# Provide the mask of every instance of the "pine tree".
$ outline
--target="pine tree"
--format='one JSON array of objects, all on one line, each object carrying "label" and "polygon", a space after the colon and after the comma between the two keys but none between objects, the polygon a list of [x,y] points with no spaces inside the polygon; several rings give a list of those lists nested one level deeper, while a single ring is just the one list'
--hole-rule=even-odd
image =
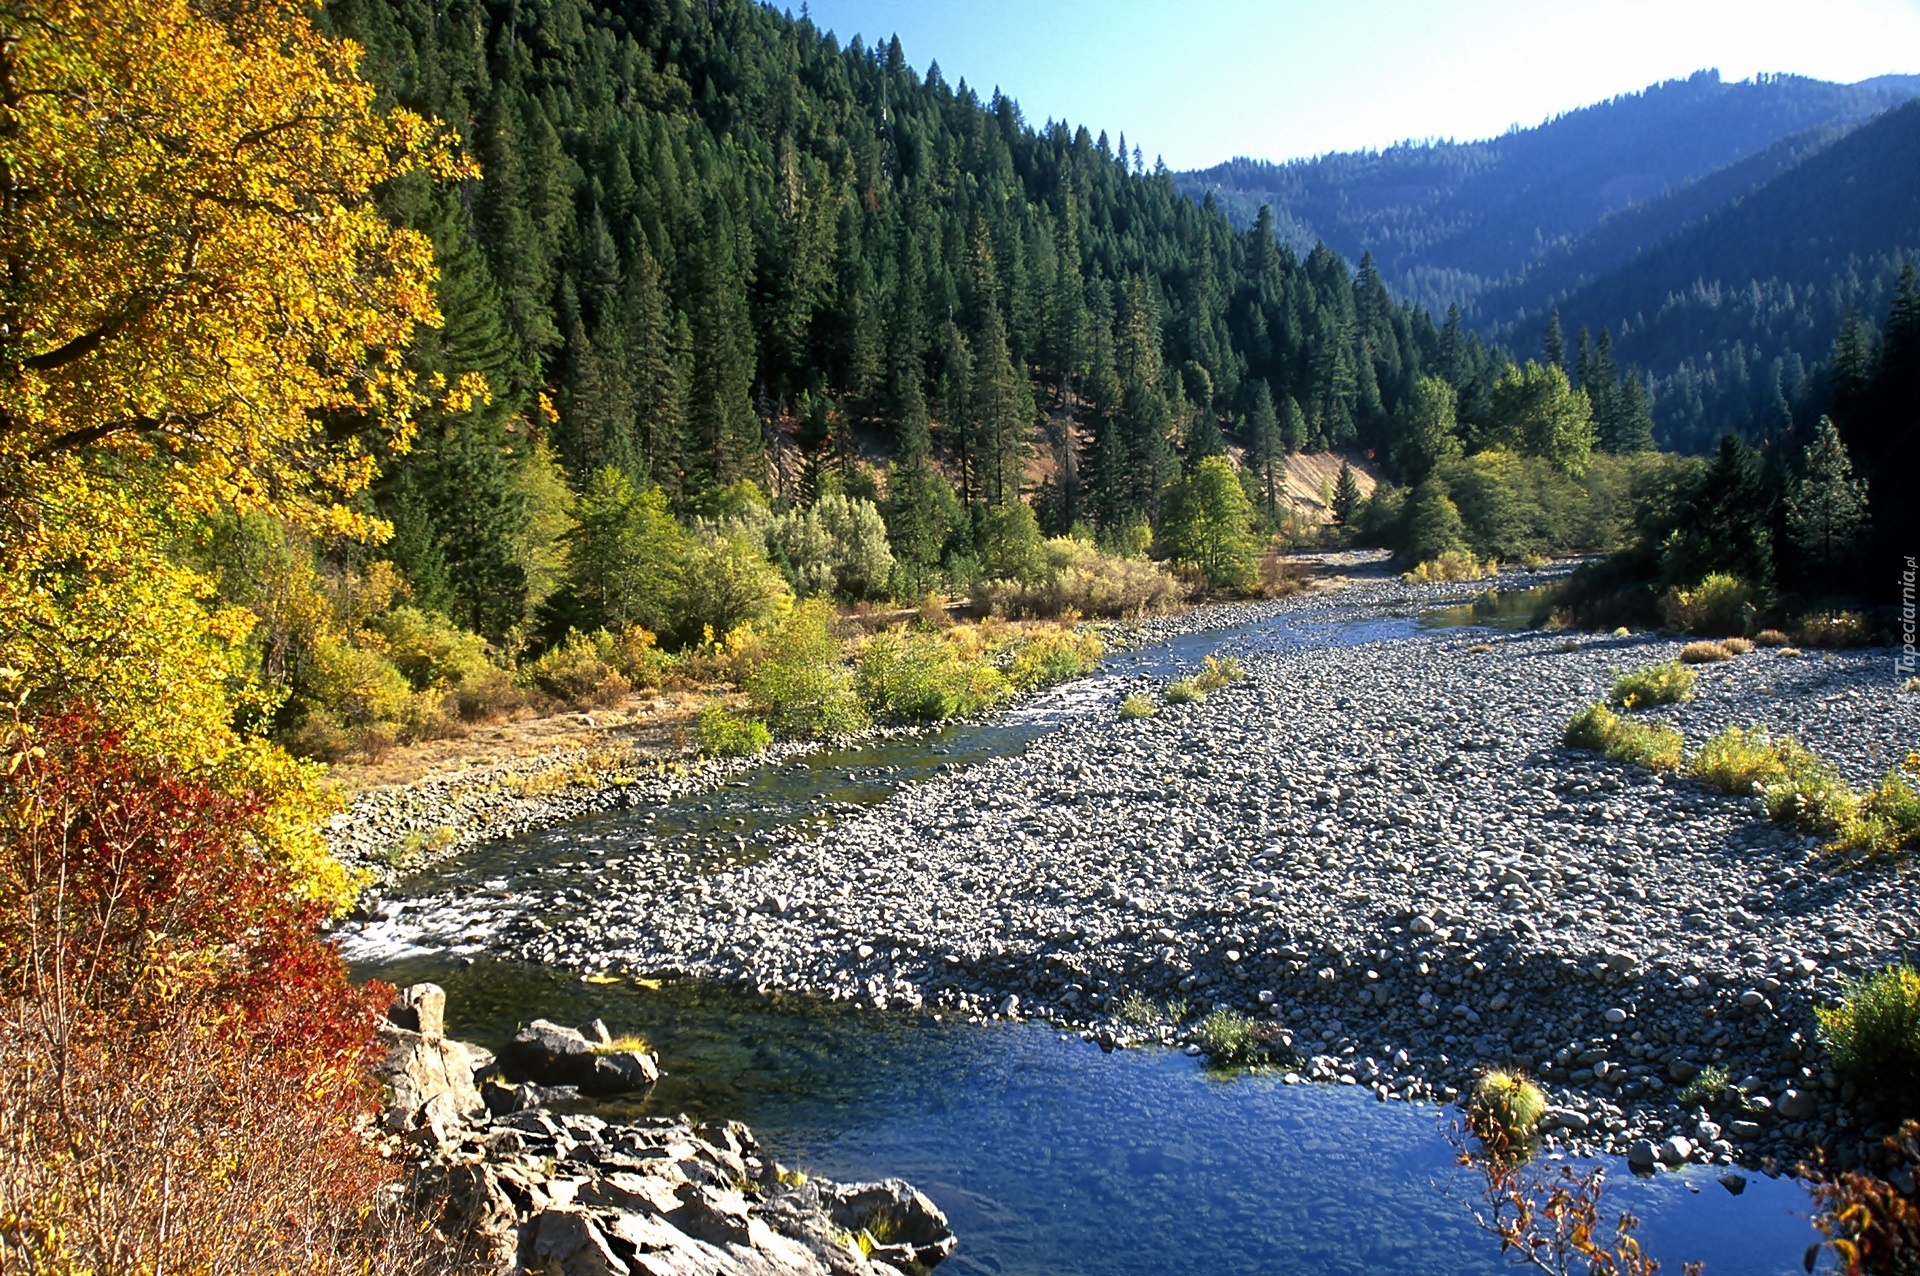
[{"label": "pine tree", "polygon": [[1285,448],[1285,442],[1268,384],[1262,379],[1254,382],[1252,406],[1241,427],[1242,438],[1246,447],[1248,464],[1258,478],[1264,512],[1270,520],[1277,515]]},{"label": "pine tree", "polygon": [[1868,522],[1866,482],[1853,476],[1851,460],[1832,420],[1824,417],[1805,452],[1803,473],[1786,503],[1786,524],[1789,538],[1808,581],[1829,592],[1852,575]]},{"label": "pine tree", "polygon": [[1363,497],[1351,463],[1343,459],[1333,494],[1331,509],[1333,522],[1340,526],[1347,526],[1351,521]]},{"label": "pine tree", "polygon": [[1026,375],[1014,367],[1007,343],[1006,330],[997,307],[988,304],[977,348],[978,362],[973,384],[972,420],[975,428],[983,487],[982,496],[991,505],[997,506],[1020,498],[1025,460],[1030,450],[1030,434],[1035,413]]},{"label": "pine tree", "polygon": [[1559,313],[1556,309],[1550,312],[1543,333],[1543,361],[1547,367],[1560,369],[1564,375],[1567,369],[1566,348]]}]

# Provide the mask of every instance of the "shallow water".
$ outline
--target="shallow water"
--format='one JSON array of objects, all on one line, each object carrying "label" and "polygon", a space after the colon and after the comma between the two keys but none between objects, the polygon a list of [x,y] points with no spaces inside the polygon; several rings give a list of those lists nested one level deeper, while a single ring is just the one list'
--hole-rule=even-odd
[{"label": "shallow water", "polygon": [[[1491,1273],[1504,1270],[1495,1242],[1475,1230],[1469,1207],[1477,1179],[1454,1166],[1437,1107],[1379,1102],[1359,1087],[1287,1086],[1271,1075],[1223,1077],[1172,1051],[1102,1051],[1038,1025],[970,1025],[687,985],[593,984],[537,967],[427,959],[388,967],[388,979],[433,979],[449,989],[450,1031],[496,1048],[534,1012],[572,1023],[601,1016],[615,1032],[644,1032],[669,1074],[645,1101],[601,1106],[611,1117],[655,1112],[744,1119],[781,1163],[844,1181],[900,1175],[928,1192],[950,1215],[962,1247],[942,1272],[1034,1276],[1074,1273]],[[1703,1171],[1636,1181],[1616,1167],[1604,1199],[1607,1218],[1629,1208],[1645,1220],[1640,1236],[1677,1273],[1681,1259],[1707,1259],[1710,1276],[1792,1273],[1808,1240],[1806,1195],[1789,1181],[1753,1177],[1737,1199]]]},{"label": "shallow water", "polygon": [[1556,600],[1561,585],[1557,582],[1520,589],[1491,589],[1466,604],[1428,609],[1420,614],[1419,623],[1424,629],[1483,627],[1507,630],[1519,630],[1533,627],[1545,618]]},{"label": "shallow water", "polygon": [[[429,978],[448,987],[451,1031],[496,1047],[536,1015],[576,1024],[594,1016],[653,1041],[669,1074],[646,1100],[607,1113],[674,1112],[746,1120],[781,1162],[842,1180],[900,1175],[922,1187],[951,1215],[962,1249],[942,1270],[954,1273],[1473,1273],[1506,1270],[1494,1243],[1472,1225],[1473,1177],[1454,1167],[1438,1108],[1379,1102],[1360,1087],[1286,1086],[1273,1076],[1218,1077],[1173,1051],[1126,1051],[1110,1054],[1037,1025],[963,1024],[795,999],[773,1002],[709,985],[583,982],[575,972],[504,962],[486,954],[508,928],[592,913],[599,883],[619,874],[707,874],[763,856],[772,842],[818,829],[940,771],[1014,753],[1074,716],[1104,712],[1141,678],[1165,679],[1196,667],[1206,655],[1351,645],[1409,637],[1435,625],[1496,623],[1520,615],[1519,591],[1457,623],[1431,614],[1356,619],[1321,610],[1191,635],[1111,657],[1098,675],[1030,699],[1006,713],[916,737],[829,751],[751,772],[711,792],[644,812],[609,811],[475,849],[401,886],[396,915],[343,928],[343,946],[359,972],[402,984]],[[1616,1163],[1607,1214],[1627,1207],[1645,1219],[1642,1237],[1673,1272],[1682,1259],[1707,1259],[1710,1276],[1795,1272],[1811,1233],[1802,1189],[1756,1176],[1736,1199],[1705,1171],[1635,1181]]]}]

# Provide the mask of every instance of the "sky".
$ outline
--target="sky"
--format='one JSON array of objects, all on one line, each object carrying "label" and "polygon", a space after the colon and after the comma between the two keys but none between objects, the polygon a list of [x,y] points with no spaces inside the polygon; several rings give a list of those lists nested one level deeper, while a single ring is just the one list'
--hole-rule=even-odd
[{"label": "sky", "polygon": [[810,17],[845,43],[857,32],[870,44],[899,34],[908,61],[921,73],[936,59],[950,84],[965,78],[984,98],[996,87],[1017,100],[1030,124],[1058,118],[1118,135],[1176,169],[1204,167],[1238,155],[1277,160],[1432,138],[1479,139],[1667,79],[1717,67],[1728,80],[1781,71],[1844,83],[1888,73],[1920,73],[1920,0],[1354,0],[809,0]]}]

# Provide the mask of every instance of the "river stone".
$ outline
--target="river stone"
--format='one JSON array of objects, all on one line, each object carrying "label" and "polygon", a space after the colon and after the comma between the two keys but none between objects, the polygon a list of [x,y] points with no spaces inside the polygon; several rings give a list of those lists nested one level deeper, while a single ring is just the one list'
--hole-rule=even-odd
[{"label": "river stone", "polygon": [[580,1031],[537,1018],[520,1031],[506,1047],[503,1062],[508,1071],[542,1085],[575,1085],[585,1094],[615,1094],[650,1088],[659,1078],[657,1063],[652,1055],[635,1051],[610,1052]]},{"label": "river stone", "polygon": [[1659,1158],[1659,1151],[1651,1140],[1637,1139],[1629,1145],[1627,1156],[1628,1163],[1634,1170],[1647,1171],[1654,1169]]},{"label": "river stone", "polygon": [[1777,1110],[1782,1118],[1792,1121],[1808,1119],[1816,1114],[1818,1107],[1817,1101],[1811,1093],[1795,1088],[1789,1088],[1781,1095]]},{"label": "river stone", "polygon": [[1661,1143],[1658,1148],[1659,1159],[1666,1165],[1677,1166],[1687,1162],[1693,1151],[1691,1142],[1678,1134],[1668,1138]]}]

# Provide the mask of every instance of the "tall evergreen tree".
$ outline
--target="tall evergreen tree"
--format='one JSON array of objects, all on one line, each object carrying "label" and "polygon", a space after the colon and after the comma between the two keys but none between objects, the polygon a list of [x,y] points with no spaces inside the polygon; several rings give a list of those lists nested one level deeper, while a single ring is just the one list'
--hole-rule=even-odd
[{"label": "tall evergreen tree", "polygon": [[1867,483],[1854,477],[1851,460],[1832,420],[1823,417],[1813,440],[1806,447],[1803,472],[1786,503],[1786,530],[1805,579],[1823,592],[1831,592],[1851,577],[1867,527]]}]

